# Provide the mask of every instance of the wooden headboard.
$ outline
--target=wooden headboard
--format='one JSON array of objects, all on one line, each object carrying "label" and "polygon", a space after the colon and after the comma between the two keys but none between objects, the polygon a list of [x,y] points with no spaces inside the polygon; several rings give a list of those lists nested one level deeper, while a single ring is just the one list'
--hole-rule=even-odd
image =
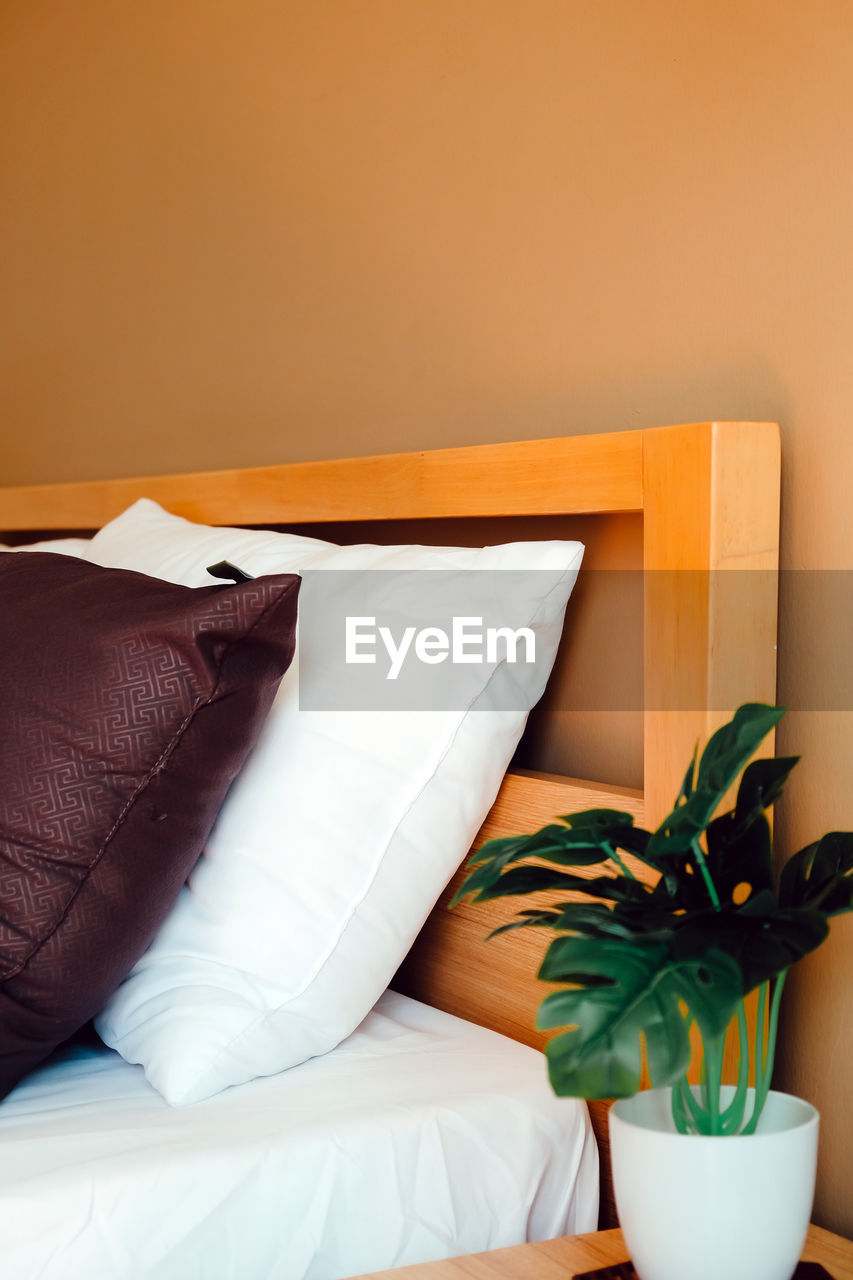
[{"label": "wooden headboard", "polygon": [[[557,815],[598,804],[627,810],[651,827],[668,811],[695,743],[706,738],[744,700],[774,701],[779,505],[779,432],[770,423],[705,423],[615,433],[216,472],[0,489],[0,533],[94,530],[141,496],[153,498],[175,513],[204,523],[274,525],[436,518],[642,512],[643,521],[643,789],[635,790],[584,780],[523,772],[509,773],[477,840],[533,830]],[[459,874],[431,915],[394,984],[413,996],[540,1048],[546,1037],[535,1030],[535,1012],[547,988],[535,978],[544,943],[536,931],[515,931],[483,945],[486,934],[515,911],[507,901],[445,909]],[[606,1169],[606,1103],[590,1106]],[[725,571],[754,570],[733,603]],[[607,1176],[603,1179],[602,1224],[615,1222]]]}]

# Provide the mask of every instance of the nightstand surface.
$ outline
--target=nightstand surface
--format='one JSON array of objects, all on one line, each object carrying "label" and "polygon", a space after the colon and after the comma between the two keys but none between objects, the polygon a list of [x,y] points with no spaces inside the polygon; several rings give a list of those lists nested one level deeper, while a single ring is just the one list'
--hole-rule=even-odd
[{"label": "nightstand surface", "polygon": [[[575,1273],[625,1261],[628,1255],[619,1229],[516,1246],[439,1261],[413,1265],[369,1275],[387,1280],[530,1280],[569,1280]],[[820,1262],[835,1280],[853,1280],[853,1242],[812,1225],[802,1256],[803,1260]],[[371,1280],[367,1275],[357,1280]]]}]

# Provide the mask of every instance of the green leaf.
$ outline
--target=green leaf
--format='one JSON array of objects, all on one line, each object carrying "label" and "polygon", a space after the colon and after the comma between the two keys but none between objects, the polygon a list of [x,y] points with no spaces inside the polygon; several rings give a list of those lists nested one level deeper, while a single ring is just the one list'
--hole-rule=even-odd
[{"label": "green leaf", "polygon": [[759,810],[751,816],[749,823],[739,823],[733,813],[727,813],[712,821],[707,830],[707,863],[720,899],[732,901],[735,890],[742,884],[750,885],[750,896],[773,887],[772,843],[769,824],[763,811]]},{"label": "green leaf", "polygon": [[[693,866],[692,849],[689,855],[675,854],[662,859],[659,864],[660,878],[655,886],[652,901],[657,908],[674,911],[692,907],[704,909],[707,905],[707,892]],[[688,863],[692,868],[692,873],[686,870]]]},{"label": "green leaf", "polygon": [[853,909],[853,832],[831,832],[818,841],[807,846],[789,859],[781,873],[779,889],[779,901],[782,906],[816,906],[828,916],[844,913]]},{"label": "green leaf", "polygon": [[784,715],[784,709],[755,703],[741,705],[732,719],[711,737],[700,759],[694,789],[684,803],[679,804],[652,835],[647,848],[651,857],[664,857],[688,852],[693,841],[708,824],[725,793],[765,736]]},{"label": "green leaf", "polygon": [[609,876],[583,877],[577,876],[573,887],[575,891],[583,894],[587,897],[604,899],[619,904],[634,904],[644,910],[651,897],[652,890],[645,882],[620,876]]},{"label": "green leaf", "polygon": [[[483,901],[494,895],[489,892],[509,864],[534,854],[546,858],[549,852],[558,850],[565,828],[558,824],[551,824],[532,834],[515,837],[498,838],[486,842],[469,859],[467,866],[472,869],[452,898],[450,908],[454,907],[470,894],[476,894],[475,901]],[[598,858],[591,858],[588,862],[596,862]]]},{"label": "green leaf", "polygon": [[783,717],[786,709],[758,703],[748,703],[739,707],[731,721],[716,731],[710,739],[700,759],[696,784],[696,792],[723,795],[765,737]]},{"label": "green leaf", "polygon": [[763,811],[770,807],[778,798],[791,771],[798,761],[799,757],[779,757],[756,760],[749,764],[744,771],[739,786],[735,808],[735,818],[738,823],[747,824],[755,814]]},{"label": "green leaf", "polygon": [[643,882],[616,876],[583,877],[545,867],[524,865],[510,868],[492,882],[479,887],[475,902],[554,889],[570,892],[582,893],[590,897],[619,901],[642,902],[650,896],[651,890]]},{"label": "green leaf", "polygon": [[[562,931],[569,931],[589,937],[601,937],[612,936],[628,938],[649,931],[648,909],[640,908],[639,925],[634,921],[632,906],[625,904],[626,910],[613,909],[601,902],[575,902],[563,904],[563,909],[556,913],[552,928]],[[655,922],[658,927],[666,927],[666,916],[662,916]]]},{"label": "green leaf", "polygon": [[496,860],[477,867],[468,874],[453,896],[450,903],[451,908],[455,907],[469,894],[475,894],[474,901],[481,901],[489,896],[489,891],[499,880],[502,868],[499,862]]},{"label": "green leaf", "polygon": [[697,757],[698,755],[698,745],[694,750],[693,755],[685,775],[678,795],[676,799],[676,807],[682,800],[688,800],[693,792]]},{"label": "green leaf", "polygon": [[560,823],[553,823],[528,836],[519,856],[534,857],[555,862],[561,865],[590,865],[603,859],[600,846],[585,838],[572,832],[565,826]]},{"label": "green leaf", "polygon": [[548,1044],[546,1051],[552,1087],[558,1095],[592,1097],[629,1096],[640,1087],[644,1036],[651,1083],[658,1085],[673,1083],[685,1070],[690,1057],[688,1025],[679,1003],[683,1001],[706,1035],[716,1036],[728,1024],[741,993],[741,976],[736,964],[724,954],[711,952],[700,960],[675,961],[665,944],[638,945],[637,940],[558,938],[548,948],[539,976],[544,980],[577,984],[575,988],[550,993],[541,1004],[536,1024],[542,1029],[564,1026],[571,1028]]},{"label": "green leaf", "polygon": [[490,932],[487,936],[487,940],[507,932],[522,928],[543,927],[558,929],[559,912],[532,909],[519,913],[515,919],[500,926]]},{"label": "green leaf", "polygon": [[736,964],[742,976],[744,995],[762,982],[776,976],[824,940],[828,927],[822,914],[810,908],[779,909],[771,892],[763,890],[738,910],[708,911],[683,918],[674,931],[673,952],[680,959],[700,959],[712,951],[725,952]]},{"label": "green leaf", "polygon": [[533,855],[547,857],[551,848],[559,850],[565,837],[565,828],[559,823],[551,823],[533,833],[510,837],[499,837],[487,841],[470,857],[468,865],[472,867],[488,863],[498,864],[502,867],[509,862]]},{"label": "green leaf", "polygon": [[[750,760],[750,756],[784,713],[782,708],[747,703],[711,738],[698,761],[694,752],[672,812],[653,834],[635,826],[631,814],[613,809],[592,809],[560,819],[532,834],[490,841],[469,861],[467,876],[453,903],[470,893],[483,900],[548,890],[573,899],[525,909],[494,933],[521,928],[548,928],[553,933],[538,976],[561,987],[544,999],[537,1018],[540,1028],[565,1028],[548,1046],[549,1074],[557,1093],[590,1097],[625,1096],[639,1088],[644,1055],[654,1084],[673,1083],[682,1076],[690,1055],[689,1026],[695,1019],[711,1058],[744,993],[775,978],[776,994],[790,965],[825,940],[831,915],[853,910],[853,833],[833,832],[797,853],[783,869],[775,893],[771,832],[765,811],[778,799],[796,759]],[[632,877],[618,850],[636,856],[660,873],[654,887]],[[740,772],[740,783],[732,810],[713,816]],[[687,1090],[681,1100],[687,1123],[693,1096]],[[589,878],[571,871],[591,867]]]},{"label": "green leaf", "polygon": [[[498,877],[480,886],[475,901],[486,901],[508,896],[520,895],[552,889],[560,889],[564,891],[583,889],[591,882],[587,879],[551,868],[535,865],[524,865],[509,868]],[[613,884],[619,884],[614,878]],[[475,876],[468,878],[473,881]]]},{"label": "green leaf", "polygon": [[454,907],[469,894],[476,894],[475,901],[529,891],[518,887],[508,887],[498,890],[496,886],[509,865],[529,857],[551,862],[560,866],[589,866],[609,860],[612,846],[618,846],[643,858],[650,833],[633,826],[632,814],[613,810],[590,810],[566,818],[564,823],[552,823],[529,835],[493,839],[484,843],[468,862],[469,873],[452,898],[450,906]]},{"label": "green leaf", "polygon": [[625,811],[620,811],[602,808],[593,808],[572,814],[561,815],[561,819],[572,831],[596,833],[603,831],[608,834],[611,830],[633,825],[634,820],[633,815]]},{"label": "green leaf", "polygon": [[645,861],[650,832],[635,826],[633,816],[626,812],[603,809],[593,809],[562,817],[571,834],[566,847],[576,844],[580,848],[587,843],[599,851],[599,860],[606,860],[611,848],[624,850]]}]

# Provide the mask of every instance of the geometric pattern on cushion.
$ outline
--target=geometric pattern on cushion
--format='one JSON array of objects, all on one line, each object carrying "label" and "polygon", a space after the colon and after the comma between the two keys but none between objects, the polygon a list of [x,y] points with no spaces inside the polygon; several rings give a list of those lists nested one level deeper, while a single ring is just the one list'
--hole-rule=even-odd
[{"label": "geometric pattern on cushion", "polygon": [[0,555],[0,895],[0,1098],[22,1075],[96,1013],[149,944],[200,853],[227,790],[256,738],[294,649],[299,577],[284,574],[242,584],[189,588],[55,554]]}]

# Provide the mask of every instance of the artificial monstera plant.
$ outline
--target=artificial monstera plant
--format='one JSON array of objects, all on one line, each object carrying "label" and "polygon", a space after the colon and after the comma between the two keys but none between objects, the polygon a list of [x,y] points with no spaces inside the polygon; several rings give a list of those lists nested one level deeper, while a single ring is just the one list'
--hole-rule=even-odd
[{"label": "artificial monstera plant", "polygon": [[[771,1084],[780,999],[788,967],[827,937],[830,917],[853,909],[853,833],[834,832],[800,850],[775,875],[768,809],[778,797],[797,757],[749,760],[785,709],[747,703],[711,737],[698,762],[694,753],[671,813],[653,833],[635,826],[630,813],[597,808],[564,817],[533,834],[488,841],[476,852],[453,904],[470,894],[478,901],[548,890],[585,894],[585,898],[525,909],[494,933],[517,928],[546,928],[557,934],[546,950],[538,977],[561,987],[544,998],[536,1022],[540,1029],[564,1028],[546,1047],[550,1080],[557,1095],[602,1098],[630,1096],[641,1087],[643,1046],[651,1085],[672,1087],[673,1118],[679,1132],[718,1135],[754,1132]],[[721,1100],[723,1049],[729,1023],[738,1039],[739,1067],[736,1089],[724,1107]],[[703,1055],[701,1089],[689,1088],[690,1025],[698,1027]],[[740,775],[734,808],[714,816],[721,802]],[[749,1020],[743,998],[758,988],[756,1017]],[[751,1064],[755,1075],[754,1105],[746,1115]],[[601,863],[601,873],[589,878],[571,870]],[[632,871],[632,860],[649,868],[642,880]]]}]

